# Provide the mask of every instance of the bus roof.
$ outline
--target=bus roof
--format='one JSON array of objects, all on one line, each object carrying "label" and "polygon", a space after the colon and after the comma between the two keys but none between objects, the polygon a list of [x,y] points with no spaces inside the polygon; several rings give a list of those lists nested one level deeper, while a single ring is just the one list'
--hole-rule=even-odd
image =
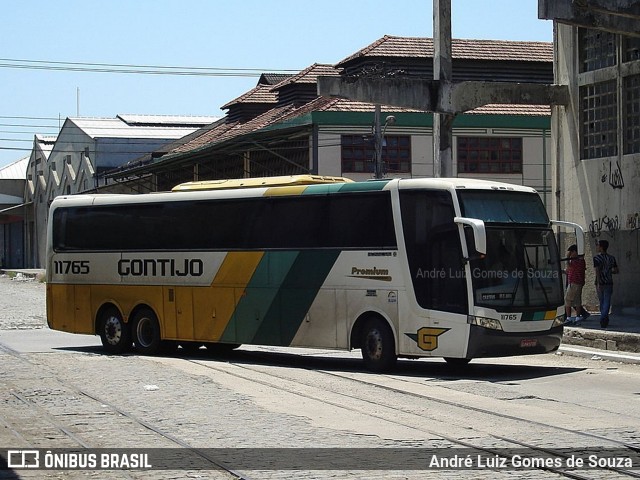
[{"label": "bus roof", "polygon": [[341,177],[310,175],[294,175],[292,176],[285,176],[263,177],[234,179],[212,180],[189,182],[183,183],[174,187],[171,191],[187,191],[210,190],[264,187],[287,186],[294,186],[320,184],[349,183],[353,183],[353,181],[347,178]]},{"label": "bus roof", "polygon": [[[185,200],[248,198],[265,196],[300,195],[368,192],[395,189],[424,189],[447,190],[451,192],[470,190],[537,193],[534,188],[514,184],[466,178],[434,178],[388,179],[354,182],[347,178],[303,175],[301,176],[226,180],[206,182],[192,182],[180,185],[169,192],[157,192],[145,194],[82,194],[59,196],[54,199],[51,207],[56,208],[62,205],[69,207],[74,206],[128,204]],[[217,181],[221,186],[210,188],[205,187],[208,183],[215,185]],[[248,181],[252,185],[241,185]],[[259,183],[266,180],[265,184]]]},{"label": "bus roof", "polygon": [[423,178],[401,179],[399,183],[399,188],[403,189],[410,188],[430,188],[456,190],[462,190],[466,189],[475,190],[490,190],[511,191],[531,193],[537,193],[534,188],[522,185],[506,183],[498,181],[459,177],[453,177],[451,178]]}]

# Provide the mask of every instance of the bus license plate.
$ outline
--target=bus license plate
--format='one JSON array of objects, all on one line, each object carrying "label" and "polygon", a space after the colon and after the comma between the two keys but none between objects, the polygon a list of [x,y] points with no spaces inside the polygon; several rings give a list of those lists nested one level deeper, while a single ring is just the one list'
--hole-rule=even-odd
[{"label": "bus license plate", "polygon": [[522,339],[520,343],[520,347],[523,348],[533,347],[537,346],[538,343],[536,339]]}]

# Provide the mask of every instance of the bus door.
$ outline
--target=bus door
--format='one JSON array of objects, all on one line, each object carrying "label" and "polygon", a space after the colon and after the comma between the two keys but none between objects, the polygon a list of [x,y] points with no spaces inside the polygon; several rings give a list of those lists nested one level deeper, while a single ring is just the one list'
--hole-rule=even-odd
[{"label": "bus door", "polygon": [[171,339],[194,340],[194,324],[192,287],[172,287],[164,287],[163,295],[164,301],[164,333],[165,337]]}]

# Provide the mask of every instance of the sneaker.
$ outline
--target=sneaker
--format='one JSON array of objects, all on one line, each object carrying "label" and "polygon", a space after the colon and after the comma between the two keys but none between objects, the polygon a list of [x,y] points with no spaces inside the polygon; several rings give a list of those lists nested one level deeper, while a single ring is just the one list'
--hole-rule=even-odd
[{"label": "sneaker", "polygon": [[607,318],[605,318],[600,320],[600,326],[603,328],[607,328],[607,327],[609,324],[609,319]]},{"label": "sneaker", "polygon": [[577,316],[576,318],[575,316],[575,321],[574,323],[576,324],[583,321],[584,319],[585,318],[581,316]]},{"label": "sneaker", "polygon": [[576,322],[576,317],[567,317],[565,321],[565,324],[568,325],[574,325]]},{"label": "sneaker", "polygon": [[581,321],[583,321],[590,317],[591,314],[588,311],[584,310],[583,309],[583,313],[580,318],[583,320]]}]

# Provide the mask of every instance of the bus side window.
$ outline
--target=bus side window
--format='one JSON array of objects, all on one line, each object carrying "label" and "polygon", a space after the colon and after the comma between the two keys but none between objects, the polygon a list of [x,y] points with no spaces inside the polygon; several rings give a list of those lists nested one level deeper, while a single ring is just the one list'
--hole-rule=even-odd
[{"label": "bus side window", "polygon": [[458,228],[454,221],[454,210],[450,195],[446,192],[404,191],[400,193],[403,229],[410,271],[417,301],[420,307],[466,314],[468,310],[464,266]]}]

